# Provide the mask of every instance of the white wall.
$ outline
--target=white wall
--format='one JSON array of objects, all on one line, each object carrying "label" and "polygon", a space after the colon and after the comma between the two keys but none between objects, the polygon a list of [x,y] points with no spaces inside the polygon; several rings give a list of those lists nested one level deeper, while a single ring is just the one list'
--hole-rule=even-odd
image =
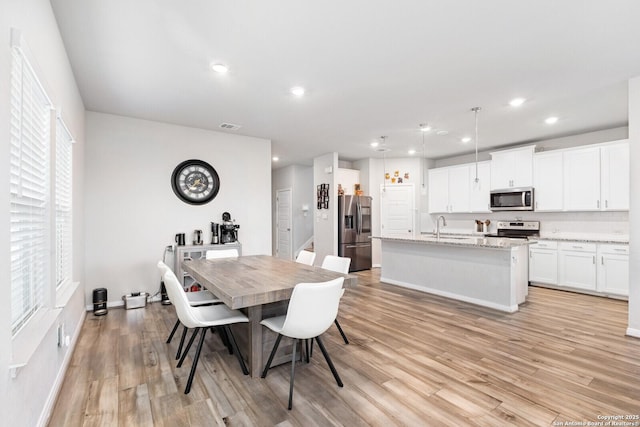
[{"label": "white wall", "polygon": [[[87,233],[86,252],[86,305],[91,304],[91,293],[94,288],[107,287],[109,303],[121,303],[122,296],[133,291],[158,292],[160,280],[156,265],[166,246],[172,244],[176,233],[186,233],[186,241],[191,241],[194,228],[204,230],[204,242],[211,242],[210,222],[221,222],[221,214],[227,210],[240,226],[239,234],[243,255],[271,254],[271,144],[269,140],[241,136],[98,113],[88,112],[86,122],[87,144],[86,151],[85,208]],[[201,159],[212,165],[220,176],[220,191],[214,200],[202,206],[189,205],[178,199],[172,191],[170,179],[173,170],[181,162],[190,159]]]},{"label": "white wall", "polygon": [[627,334],[635,336],[640,338],[640,169],[636,166],[640,164],[640,77],[629,80],[629,124],[630,158],[631,165],[630,172],[630,192],[631,196],[629,217],[630,227],[630,284],[629,307],[629,318]]},{"label": "white wall", "polygon": [[[315,190],[313,184],[313,168],[308,166],[293,165],[286,167],[273,170],[272,175],[272,204],[273,208],[272,213],[273,223],[272,250],[275,255],[276,246],[276,224],[275,211],[276,207],[275,200],[277,190],[291,189],[292,193],[292,249],[294,257],[313,236],[313,221],[315,209]],[[305,214],[302,210],[302,205],[307,205],[309,209]]]},{"label": "white wall", "polygon": [[[19,1],[2,1],[0,16],[0,82],[0,127],[0,164],[9,165],[9,112],[8,108],[11,55],[9,40],[10,28],[20,29],[27,44],[38,75],[55,105],[61,109],[63,117],[77,142],[73,149],[74,200],[73,235],[74,254],[73,279],[83,284],[83,202],[82,198],[84,135],[84,107],[69,64],[49,1],[45,0],[23,0]],[[6,274],[3,283],[5,297],[0,299],[0,412],[2,416],[2,425],[21,426],[33,426],[43,423],[49,415],[57,390],[60,385],[75,342],[71,342],[71,347],[57,348],[57,323],[64,323],[67,334],[74,338],[85,313],[81,287],[76,291],[51,327],[47,329],[43,340],[26,366],[17,370],[17,378],[11,378],[8,367],[12,359],[11,320],[11,302],[8,296],[9,284],[7,275],[9,271],[9,214],[8,167],[2,166],[0,170],[0,182],[5,183],[5,191],[0,191],[0,205],[5,206],[0,212],[0,270]]]},{"label": "white wall", "polygon": [[337,244],[337,181],[338,153],[330,153],[314,158],[314,192],[319,184],[329,184],[329,209],[317,209],[317,198],[315,193],[311,212],[312,212],[314,224],[314,250],[316,253],[316,264],[320,264],[326,255],[337,255],[338,251]]}]

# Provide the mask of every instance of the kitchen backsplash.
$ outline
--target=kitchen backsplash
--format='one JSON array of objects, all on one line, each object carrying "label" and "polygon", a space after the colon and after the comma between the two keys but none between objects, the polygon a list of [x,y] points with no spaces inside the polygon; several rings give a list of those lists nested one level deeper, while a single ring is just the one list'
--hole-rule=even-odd
[{"label": "kitchen backsplash", "polygon": [[[489,233],[496,233],[496,222],[504,220],[510,221],[521,220],[529,220],[540,221],[540,233],[542,237],[572,238],[591,237],[604,239],[610,237],[623,240],[629,236],[629,212],[537,212],[505,212],[470,214],[443,214],[447,222],[447,227],[441,227],[441,232],[470,234],[475,232],[476,226],[475,220],[490,220]],[[433,231],[436,219],[439,215],[422,214],[421,223],[421,232],[428,233]]]}]

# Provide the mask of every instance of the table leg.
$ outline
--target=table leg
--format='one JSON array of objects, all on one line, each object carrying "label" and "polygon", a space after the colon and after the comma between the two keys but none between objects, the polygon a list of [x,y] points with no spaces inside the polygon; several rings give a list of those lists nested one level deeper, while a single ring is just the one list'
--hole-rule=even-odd
[{"label": "table leg", "polygon": [[248,353],[250,374],[254,378],[259,378],[263,367],[263,353],[262,326],[260,323],[262,319],[262,305],[248,307],[249,327],[249,355]]}]

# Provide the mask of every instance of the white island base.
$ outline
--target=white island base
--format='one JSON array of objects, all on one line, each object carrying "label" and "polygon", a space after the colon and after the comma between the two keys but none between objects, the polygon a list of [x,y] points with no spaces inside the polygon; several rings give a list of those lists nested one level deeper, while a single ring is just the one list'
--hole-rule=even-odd
[{"label": "white island base", "polygon": [[518,311],[518,305],[524,302],[528,293],[528,255],[527,244],[512,244],[490,240],[492,238],[449,241],[445,239],[406,239],[380,238],[381,242],[382,269],[380,281],[391,284],[422,291],[511,313]]}]

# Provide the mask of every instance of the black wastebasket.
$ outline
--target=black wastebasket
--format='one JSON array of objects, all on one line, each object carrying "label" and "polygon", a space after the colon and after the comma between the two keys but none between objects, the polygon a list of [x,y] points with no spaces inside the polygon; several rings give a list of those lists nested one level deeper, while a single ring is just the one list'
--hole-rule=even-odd
[{"label": "black wastebasket", "polygon": [[98,288],[93,290],[93,309],[94,315],[99,316],[107,314],[107,288]]}]

